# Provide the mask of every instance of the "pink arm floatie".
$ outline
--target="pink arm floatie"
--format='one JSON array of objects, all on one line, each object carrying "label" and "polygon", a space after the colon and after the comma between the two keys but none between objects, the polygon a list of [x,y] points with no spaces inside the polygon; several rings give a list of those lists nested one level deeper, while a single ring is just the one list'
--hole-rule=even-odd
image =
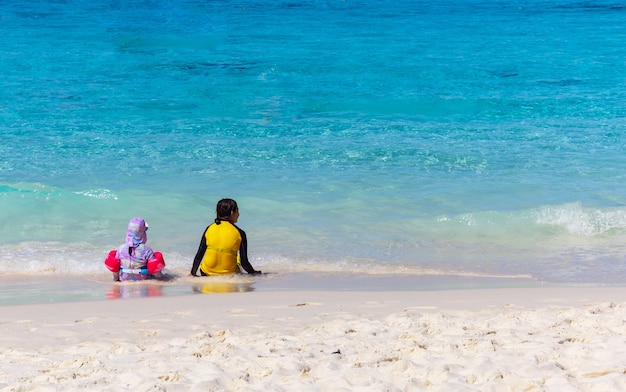
[{"label": "pink arm floatie", "polygon": [[110,251],[107,257],[104,262],[105,266],[112,272],[116,273],[119,272],[121,263],[119,259],[117,257],[116,259],[117,251],[116,249]]},{"label": "pink arm floatie", "polygon": [[160,252],[154,252],[154,256],[148,261],[147,265],[148,273],[153,274],[160,272],[165,266],[165,264],[162,253]]}]

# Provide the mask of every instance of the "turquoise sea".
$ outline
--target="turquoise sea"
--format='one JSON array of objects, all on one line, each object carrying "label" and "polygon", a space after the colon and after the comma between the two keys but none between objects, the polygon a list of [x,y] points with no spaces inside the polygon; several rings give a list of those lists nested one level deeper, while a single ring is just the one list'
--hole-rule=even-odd
[{"label": "turquoise sea", "polygon": [[617,1],[526,0],[408,1],[367,0],[213,1],[189,0],[7,0],[0,3],[0,270],[4,279],[23,274],[55,278],[108,277],[102,262],[108,251],[123,243],[128,219],[141,215],[150,225],[148,244],[164,253],[172,277],[186,276],[205,227],[213,220],[215,204],[223,196],[237,199],[241,214],[239,224],[248,234],[252,265],[277,274],[290,272],[353,273],[529,278],[557,284],[622,284],[626,282],[626,44],[626,3]]}]

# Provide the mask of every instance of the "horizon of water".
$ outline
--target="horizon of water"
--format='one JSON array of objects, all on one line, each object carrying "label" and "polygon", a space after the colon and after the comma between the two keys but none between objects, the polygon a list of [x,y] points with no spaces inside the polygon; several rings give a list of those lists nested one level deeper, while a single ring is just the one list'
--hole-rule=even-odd
[{"label": "horizon of water", "polygon": [[0,53],[0,274],[85,275],[106,274],[102,261],[108,252],[123,242],[128,219],[140,215],[150,223],[148,245],[164,253],[170,272],[186,275],[206,225],[213,220],[215,203],[224,196],[238,200],[241,213],[239,224],[248,233],[251,263],[260,270],[459,275],[490,277],[529,277],[546,282],[614,284],[626,282],[626,185],[623,160],[626,108],[624,4],[614,1],[372,1],[164,1],[29,0],[0,3],[0,31],[5,41]]}]

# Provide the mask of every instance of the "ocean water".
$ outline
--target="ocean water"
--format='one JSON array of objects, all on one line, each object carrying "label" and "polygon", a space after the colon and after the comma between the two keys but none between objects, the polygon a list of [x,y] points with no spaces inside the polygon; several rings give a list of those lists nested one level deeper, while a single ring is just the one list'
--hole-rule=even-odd
[{"label": "ocean water", "polygon": [[530,277],[539,281],[562,283],[619,284],[626,282],[626,185],[624,155],[626,140],[626,4],[619,1],[378,0],[200,1],[7,0],[0,3],[0,271],[1,275],[104,276],[103,258],[123,241],[128,220],[139,215],[150,223],[148,244],[164,253],[170,274],[186,275],[205,227],[213,220],[215,204],[222,197],[236,198],[241,209],[239,224],[248,233],[251,262],[257,269],[279,273],[290,271],[423,275],[436,274],[487,277]]}]

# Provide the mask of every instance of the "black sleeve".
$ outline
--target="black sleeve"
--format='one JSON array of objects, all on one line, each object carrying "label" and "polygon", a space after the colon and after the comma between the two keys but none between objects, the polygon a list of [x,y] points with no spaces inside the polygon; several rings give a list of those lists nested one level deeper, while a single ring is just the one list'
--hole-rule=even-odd
[{"label": "black sleeve", "polygon": [[243,230],[236,226],[235,226],[241,234],[242,240],[239,251],[241,265],[245,271],[249,274],[255,274],[260,272],[254,270],[248,259],[247,252],[247,238],[246,234]]},{"label": "black sleeve", "polygon": [[204,256],[204,254],[207,248],[206,239],[206,233],[208,229],[208,227],[207,227],[204,232],[202,236],[198,250],[194,258],[193,265],[191,271],[191,275],[196,276],[197,276],[197,271],[202,260]]}]

